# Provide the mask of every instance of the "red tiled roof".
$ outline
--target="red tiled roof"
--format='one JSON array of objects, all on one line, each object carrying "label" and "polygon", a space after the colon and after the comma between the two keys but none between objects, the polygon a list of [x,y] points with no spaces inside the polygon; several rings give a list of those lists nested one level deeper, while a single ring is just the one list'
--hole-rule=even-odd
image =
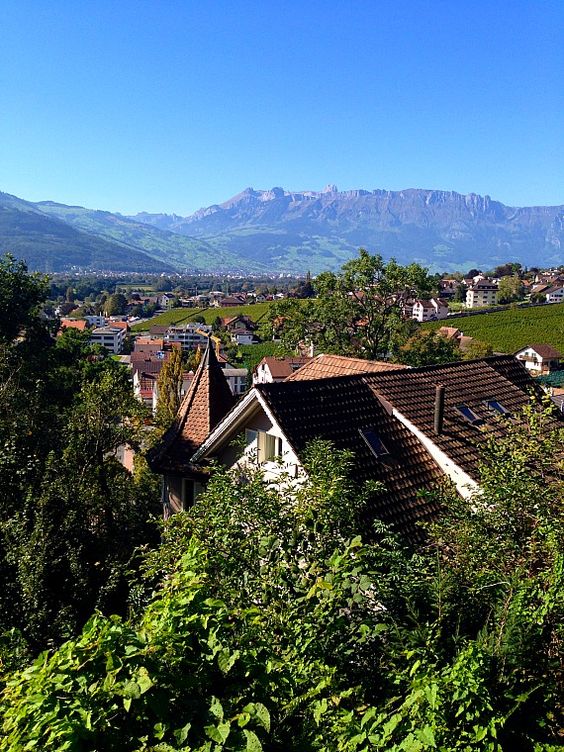
[{"label": "red tiled roof", "polygon": [[385,362],[373,361],[328,354],[321,354],[312,359],[304,366],[288,377],[287,381],[297,381],[349,375],[353,374],[397,370],[405,370],[407,366]]},{"label": "red tiled roof", "polygon": [[[410,369],[402,373],[375,373],[366,375],[365,379],[375,393],[392,404],[394,408],[425,434],[431,437],[434,443],[468,474],[476,478],[481,455],[480,447],[489,436],[506,434],[507,425],[495,419],[485,403],[489,400],[499,401],[509,413],[516,413],[529,404],[531,392],[540,398],[542,391],[525,369],[513,356],[506,355]],[[445,391],[444,428],[442,435],[436,436],[433,428],[435,392],[436,385],[444,385]],[[482,419],[487,430],[481,430],[464,419],[455,408],[464,403]]]},{"label": "red tiled roof", "polygon": [[437,330],[440,335],[448,339],[453,339],[457,338],[462,335],[461,331],[455,327],[442,326]]},{"label": "red tiled roof", "polygon": [[213,348],[208,341],[208,345],[188,390],[181,404],[175,421],[164,435],[160,444],[147,454],[153,470],[160,473],[181,475],[194,471],[190,459],[195,451],[213,429],[232,407],[235,401],[221,367],[217,361]]},{"label": "red tiled roof", "polygon": [[71,328],[79,330],[84,331],[88,328],[88,324],[86,320],[66,318],[62,318],[60,324],[61,331],[63,329]]}]

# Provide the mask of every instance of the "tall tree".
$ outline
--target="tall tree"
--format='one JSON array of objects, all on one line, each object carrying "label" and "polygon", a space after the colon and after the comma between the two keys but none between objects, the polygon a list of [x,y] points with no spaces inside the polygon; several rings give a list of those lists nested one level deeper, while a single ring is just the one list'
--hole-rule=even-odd
[{"label": "tall tree", "polygon": [[301,341],[312,342],[322,351],[368,358],[387,357],[405,331],[404,308],[407,301],[431,293],[435,282],[419,264],[400,266],[393,259],[386,263],[380,255],[372,255],[364,249],[360,249],[358,258],[347,262],[339,273],[326,272],[316,278],[317,299],[303,303],[295,300],[285,300],[271,309],[270,318],[287,350],[294,350]]},{"label": "tall tree", "polygon": [[181,399],[184,366],[181,351],[175,348],[171,353],[169,358],[163,365],[157,381],[158,391],[158,398],[156,414],[157,423],[164,427],[168,427],[173,421],[177,414]]}]

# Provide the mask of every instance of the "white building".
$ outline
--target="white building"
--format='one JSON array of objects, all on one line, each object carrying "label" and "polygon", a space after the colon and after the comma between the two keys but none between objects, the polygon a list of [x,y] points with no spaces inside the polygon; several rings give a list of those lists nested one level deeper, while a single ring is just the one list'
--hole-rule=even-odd
[{"label": "white building", "polygon": [[560,303],[564,302],[564,286],[560,285],[556,285],[551,287],[545,291],[546,299],[547,303]]},{"label": "white building", "polygon": [[95,329],[91,332],[90,339],[91,344],[98,344],[103,346],[110,352],[114,354],[118,354],[122,351],[127,329],[108,326],[106,327],[100,327]]},{"label": "white building", "polygon": [[447,318],[449,310],[447,302],[439,298],[432,298],[429,300],[418,299],[413,303],[411,317],[420,322],[432,320],[441,320]]},{"label": "white building", "polygon": [[481,279],[468,288],[466,295],[466,308],[476,308],[494,305],[497,301],[497,296],[498,290],[497,286],[492,281]]},{"label": "white building", "polygon": [[212,334],[212,327],[208,325],[197,323],[188,323],[183,325],[173,325],[168,328],[164,338],[166,342],[179,342],[183,350],[190,350],[197,349],[198,346],[205,347],[208,341],[208,337]]},{"label": "white building", "polygon": [[83,317],[87,322],[89,327],[104,327],[106,324],[106,318],[101,315],[87,315]]},{"label": "white building", "polygon": [[222,369],[225,377],[234,396],[239,396],[243,394],[247,391],[247,382],[248,370],[245,368],[233,368],[227,367]]},{"label": "white building", "polygon": [[530,371],[532,375],[546,374],[559,367],[562,356],[560,352],[550,345],[544,344],[532,344],[522,349],[515,353],[515,357]]}]

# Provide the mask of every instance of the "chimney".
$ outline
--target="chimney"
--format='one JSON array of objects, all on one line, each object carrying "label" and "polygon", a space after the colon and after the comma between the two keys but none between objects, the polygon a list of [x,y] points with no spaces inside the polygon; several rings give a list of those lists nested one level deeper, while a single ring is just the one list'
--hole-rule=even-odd
[{"label": "chimney", "polygon": [[437,385],[435,393],[434,422],[434,430],[436,435],[441,435],[443,429],[444,407],[444,403],[445,387],[442,385]]}]

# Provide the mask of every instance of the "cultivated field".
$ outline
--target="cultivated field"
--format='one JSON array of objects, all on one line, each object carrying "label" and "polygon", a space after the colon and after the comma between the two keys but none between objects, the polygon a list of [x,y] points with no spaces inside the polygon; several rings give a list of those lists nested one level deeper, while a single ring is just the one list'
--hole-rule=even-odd
[{"label": "cultivated field", "polygon": [[132,330],[136,332],[146,331],[151,327],[157,325],[167,325],[182,323],[187,323],[192,320],[196,316],[203,316],[207,324],[210,324],[219,316],[223,318],[239,315],[246,315],[256,322],[260,321],[266,314],[271,304],[271,302],[253,304],[220,308],[213,307],[205,309],[176,308],[165,312],[149,320],[133,326]]},{"label": "cultivated field", "polygon": [[543,306],[515,309],[472,316],[451,318],[446,321],[430,322],[423,325],[424,328],[436,329],[445,325],[457,327],[466,335],[471,336],[491,344],[494,351],[512,353],[531,343],[542,343],[551,345],[564,354],[564,304],[551,304]]}]

